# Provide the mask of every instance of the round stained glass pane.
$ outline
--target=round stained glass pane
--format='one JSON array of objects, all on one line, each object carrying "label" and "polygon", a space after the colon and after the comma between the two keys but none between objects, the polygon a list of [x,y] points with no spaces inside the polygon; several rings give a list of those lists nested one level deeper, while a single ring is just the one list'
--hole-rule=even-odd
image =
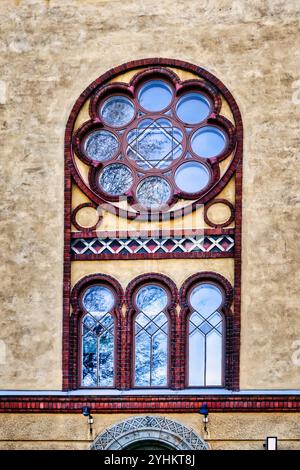
[{"label": "round stained glass pane", "polygon": [[135,161],[137,165],[144,169],[150,169],[155,168],[164,169],[171,165],[175,159],[179,158],[182,154],[182,145],[183,135],[180,129],[173,126],[171,121],[165,118],[161,118],[156,120],[148,119],[142,119],[138,124],[136,128],[129,131],[127,135],[127,139],[128,145],[127,150],[127,154],[129,158]]},{"label": "round stained glass pane", "polygon": [[114,196],[119,196],[125,193],[129,190],[132,185],[133,181],[133,176],[131,170],[125,165],[116,163],[109,165],[100,173],[99,178],[99,184],[105,193]]},{"label": "round stained glass pane", "polygon": [[87,139],[84,146],[84,150],[87,157],[93,160],[98,161],[105,161],[111,159],[116,153],[118,149],[119,144],[117,139],[114,134],[108,131],[104,130],[99,130],[101,131],[96,131],[90,134]]},{"label": "round stained glass pane", "polygon": [[177,114],[180,120],[182,120],[184,123],[192,125],[200,123],[208,117],[211,109],[209,100],[206,97],[199,93],[187,93],[179,99],[176,109]]},{"label": "round stained glass pane", "polygon": [[196,193],[204,189],[208,184],[210,180],[210,174],[207,168],[203,164],[193,161],[191,161],[180,165],[175,174],[175,182],[178,188],[183,191],[190,194]]},{"label": "round stained glass pane", "polygon": [[152,80],[143,85],[138,94],[138,99],[140,104],[145,110],[155,112],[160,111],[168,107],[172,100],[173,94],[170,86],[163,81],[159,80]]},{"label": "round stained glass pane", "polygon": [[166,291],[162,287],[155,285],[147,285],[138,290],[136,297],[136,303],[139,309],[143,312],[147,314],[157,314],[161,312],[167,305],[168,301],[168,297]]},{"label": "round stained glass pane", "polygon": [[193,151],[199,156],[206,158],[210,158],[218,155],[222,153],[226,146],[226,137],[223,131],[213,126],[204,126],[193,134],[191,144]]},{"label": "round stained glass pane", "polygon": [[146,207],[155,209],[160,207],[167,203],[170,197],[171,193],[171,189],[167,181],[159,177],[151,176],[152,177],[145,178],[140,184],[137,189],[137,198],[140,204]]},{"label": "round stained glass pane", "polygon": [[115,301],[114,296],[110,289],[106,287],[99,285],[95,285],[88,288],[85,293],[82,301],[85,308],[89,313],[94,314],[104,314],[108,312],[113,308]]},{"label": "round stained glass pane", "polygon": [[104,122],[109,125],[115,127],[121,127],[126,125],[133,119],[135,110],[132,102],[128,98],[121,96],[113,96],[105,101],[101,109],[100,113],[102,117]]},{"label": "round stained glass pane", "polygon": [[220,289],[215,286],[215,285],[207,283],[203,283],[195,287],[192,291],[190,295],[190,302],[193,308],[197,311],[203,316],[206,317],[215,312],[221,305],[223,301],[223,297]]}]

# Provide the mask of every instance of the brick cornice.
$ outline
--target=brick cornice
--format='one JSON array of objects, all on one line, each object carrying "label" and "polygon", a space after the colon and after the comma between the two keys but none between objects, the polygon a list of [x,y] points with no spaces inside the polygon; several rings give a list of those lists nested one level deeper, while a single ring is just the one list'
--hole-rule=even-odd
[{"label": "brick cornice", "polygon": [[199,396],[184,395],[178,396],[171,395],[155,396],[103,396],[99,397],[91,396],[69,396],[65,397],[57,396],[4,396],[0,397],[0,413],[81,413],[82,406],[90,406],[93,413],[112,413],[121,411],[124,413],[167,412],[186,413],[197,412],[203,403],[206,403],[210,412],[291,412],[300,411],[300,395],[271,395],[245,395],[241,396],[237,395],[225,396],[220,395],[208,396],[199,395]]}]

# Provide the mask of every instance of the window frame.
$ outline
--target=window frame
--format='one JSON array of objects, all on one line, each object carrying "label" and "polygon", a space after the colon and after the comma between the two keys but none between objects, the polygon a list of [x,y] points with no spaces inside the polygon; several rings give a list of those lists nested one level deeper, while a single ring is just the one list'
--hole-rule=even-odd
[{"label": "window frame", "polygon": [[[171,319],[169,314],[169,310],[171,303],[171,296],[169,291],[160,283],[156,281],[152,282],[150,281],[142,284],[134,291],[133,296],[133,304],[135,312],[132,316],[132,330],[133,336],[131,357],[132,375],[132,389],[160,389],[169,388],[170,380],[171,357],[171,344],[170,340],[171,330]],[[136,305],[136,298],[139,290],[148,285],[152,285],[160,287],[165,291],[168,299],[167,304],[162,311],[165,315],[167,319],[167,376],[166,385],[160,386],[141,386],[135,385],[136,346],[136,335],[135,331],[136,325],[136,318],[139,314],[144,312]],[[151,377],[151,371],[152,367],[150,362],[150,379]]]},{"label": "window frame", "polygon": [[[183,284],[179,293],[181,309],[181,326],[180,330],[184,340],[184,357],[181,359],[183,364],[182,369],[184,376],[184,389],[193,389],[197,388],[210,389],[231,389],[235,387],[235,382],[239,377],[239,317],[233,313],[231,306],[233,299],[233,288],[227,279],[218,273],[214,272],[199,272],[189,277]],[[222,360],[222,385],[218,386],[193,386],[189,385],[189,319],[191,315],[195,310],[189,303],[189,296],[193,288],[202,283],[208,283],[214,285],[220,289],[224,297],[223,303],[222,307],[218,309],[223,317],[222,346],[223,355]],[[238,341],[236,341],[236,334],[238,333]]]},{"label": "window frame", "polygon": [[[130,373],[127,383],[127,387],[133,390],[145,390],[166,389],[175,388],[175,372],[176,366],[175,361],[176,355],[175,351],[176,345],[176,305],[178,297],[178,292],[175,283],[168,277],[164,275],[156,273],[149,273],[138,276],[128,284],[126,291],[127,310],[126,319],[128,335],[127,338],[127,352],[126,356],[128,357]],[[145,387],[140,387],[135,385],[135,318],[141,312],[135,302],[137,292],[140,288],[150,284],[157,285],[166,291],[168,298],[168,303],[164,310],[164,312],[168,319],[168,353],[167,376],[167,386]]]},{"label": "window frame", "polygon": [[[212,193],[216,185],[223,185],[224,175],[221,176],[221,172],[219,164],[233,152],[237,142],[237,128],[230,120],[221,114],[221,90],[203,76],[204,80],[195,79],[181,80],[175,72],[166,67],[157,67],[154,63],[152,66],[135,74],[128,84],[119,82],[105,84],[92,95],[89,108],[90,119],[83,123],[75,133],[71,140],[72,152],[89,167],[88,178],[89,184],[94,196],[93,200],[98,203],[103,201],[109,206],[116,207],[113,203],[119,200],[120,196],[106,193],[98,183],[99,176],[105,168],[116,163],[126,166],[131,173],[133,181],[130,188],[125,194],[129,207],[133,205],[140,217],[147,217],[150,207],[144,205],[138,200],[137,189],[144,179],[155,176],[168,182],[170,190],[170,195],[167,201],[160,206],[151,208],[154,217],[169,212],[176,217],[180,214],[181,209],[173,209],[173,205],[181,198],[192,201],[191,204],[199,204]],[[137,127],[140,122],[145,119],[151,119],[155,122],[159,118],[168,119],[174,127],[178,127],[182,133],[182,155],[174,160],[165,168],[153,167],[146,169],[137,164],[135,160],[127,156],[128,143],[127,138],[128,133]],[[117,127],[105,124],[99,113],[105,101],[114,95],[123,96],[129,99],[133,103],[135,110],[134,116],[128,124]],[[191,124],[184,123],[177,115],[176,109],[179,101],[185,93],[199,93],[207,99],[211,108],[208,116],[199,123]],[[144,110],[140,104],[138,96],[140,89],[153,80],[159,80],[172,88],[172,99],[167,107],[157,112]],[[178,187],[175,182],[175,174],[182,164],[193,161],[199,163],[205,167],[209,175],[209,180],[206,186],[193,193],[186,192]],[[217,128],[224,133],[225,139],[224,149],[217,155],[209,157],[203,157],[193,151],[191,141],[194,134],[206,126]],[[85,143],[89,136],[97,130],[106,130],[112,133],[117,140],[118,146],[114,157],[101,161],[93,160],[87,156],[84,149]],[[76,180],[81,178],[72,157],[73,176]],[[134,213],[130,208],[126,214],[129,219]],[[234,158],[230,164],[230,169],[234,169]],[[173,110],[173,116],[164,113]],[[124,155],[123,160],[118,161],[119,155]],[[190,154],[192,158],[185,158],[185,154]],[[118,131],[122,129],[122,135],[118,135]],[[147,114],[140,116],[140,112]],[[188,127],[191,131],[187,131]]]},{"label": "window frame", "polygon": [[[98,205],[104,202],[80,177],[75,170],[76,163],[73,156],[72,141],[76,121],[82,108],[93,95],[100,95],[104,85],[109,88],[109,82],[118,80],[118,76],[128,72],[144,70],[145,74],[150,73],[153,68],[165,67],[172,75],[172,68],[178,69],[189,72],[204,80],[218,91],[219,95],[225,98],[232,114],[236,129],[236,145],[230,167],[223,177],[201,201],[205,205],[217,197],[234,175],[235,177],[235,194],[234,203],[235,229],[230,229],[235,236],[235,246],[233,254],[225,253],[177,253],[175,258],[232,258],[234,263],[234,311],[226,319],[226,330],[228,322],[231,329],[232,350],[230,360],[235,364],[227,364],[227,368],[232,374],[231,378],[226,377],[226,389],[239,390],[240,315],[241,293],[241,256],[242,188],[243,126],[241,114],[236,99],[220,79],[202,67],[182,60],[163,58],[147,58],[124,63],[105,72],[90,84],[86,88],[75,101],[66,123],[64,148],[65,166],[64,192],[65,198],[64,227],[64,263],[63,286],[63,302],[62,387],[64,391],[78,389],[76,380],[77,374],[74,358],[77,359],[77,338],[74,329],[76,322],[76,314],[70,310],[72,288],[71,267],[72,262],[77,259],[85,259],[102,260],[111,259],[111,255],[95,254],[90,258],[84,255],[77,256],[72,253],[71,246],[72,240],[80,237],[96,236],[91,228],[83,227],[78,228],[81,233],[73,233],[71,225],[72,221],[72,185],[77,186],[93,204]],[[183,368],[178,359],[176,363],[177,371],[173,389],[184,389],[184,382],[181,376]],[[106,210],[117,216],[132,218],[132,213],[125,209],[112,206],[108,204]],[[124,369],[118,376],[119,385],[115,388],[126,389],[131,387],[127,385],[128,371]],[[169,254],[146,253],[146,258],[159,259],[174,257]],[[221,235],[226,229],[220,227],[205,230],[208,234]],[[117,254],[113,258],[120,259],[138,259],[140,255]],[[177,357],[183,357],[184,341],[179,341]],[[114,401],[108,398],[105,402],[109,409],[115,409]],[[194,211],[198,205],[191,203],[189,212]],[[177,322],[176,331],[181,334],[181,323]],[[158,399],[160,408],[164,409],[164,401]],[[118,321],[127,336],[124,325],[118,317]],[[147,213],[141,220],[150,220]],[[128,94],[128,89],[123,87],[124,94]],[[159,220],[164,220],[164,215],[160,214]],[[144,411],[141,404],[137,409]],[[123,343],[128,347],[126,338]],[[226,351],[228,347],[228,337],[226,343]]]},{"label": "window frame", "polygon": [[[71,303],[73,308],[73,312],[71,316],[70,343],[73,347],[72,349],[73,365],[73,388],[86,390],[95,389],[112,390],[120,387],[120,379],[119,375],[120,367],[120,354],[119,345],[121,333],[121,313],[120,308],[123,298],[123,291],[121,286],[117,280],[110,276],[99,274],[95,274],[83,277],[73,288],[71,296]],[[106,387],[102,386],[98,386],[87,387],[82,384],[82,343],[83,319],[85,315],[89,314],[83,304],[82,299],[88,288],[95,285],[101,285],[109,289],[113,294],[115,302],[113,308],[109,311],[114,321],[114,382],[113,386]]]},{"label": "window frame", "polygon": [[[117,318],[115,314],[115,310],[117,303],[117,299],[115,291],[107,284],[96,282],[89,285],[82,289],[80,293],[79,301],[81,310],[81,314],[78,323],[79,332],[78,333],[79,342],[78,365],[78,371],[79,389],[116,389],[116,379],[118,363],[117,358],[117,345],[118,347],[117,336],[118,333],[117,328]],[[114,330],[113,363],[113,385],[109,386],[97,386],[90,387],[82,385],[83,379],[83,320],[86,315],[94,316],[84,307],[83,298],[88,289],[94,286],[102,286],[108,288],[111,292],[114,298],[114,303],[113,308],[106,313],[111,315],[114,323],[113,332]],[[97,380],[99,373],[99,358],[97,355]],[[97,347],[97,354],[99,353],[98,346]],[[97,346],[99,341],[97,337]]]},{"label": "window frame", "polygon": [[[225,315],[223,311],[223,306],[226,300],[226,296],[222,287],[215,282],[204,280],[203,281],[197,282],[188,289],[187,296],[187,300],[189,311],[186,317],[186,345],[185,360],[186,364],[185,371],[185,388],[191,389],[196,388],[220,388],[224,388],[225,384],[225,377],[226,363],[225,359],[226,353],[226,319]],[[208,284],[212,285],[216,287],[221,291],[222,297],[222,303],[220,307],[213,313],[217,312],[221,314],[222,320],[222,336],[221,334],[222,342],[222,360],[221,381],[221,385],[206,385],[206,383],[203,385],[189,385],[189,371],[190,367],[189,358],[189,343],[190,339],[189,326],[190,319],[193,313],[196,312],[201,313],[192,307],[190,300],[190,296],[194,288],[202,284]],[[207,355],[205,354],[204,363],[204,382],[206,382],[206,361]],[[206,334],[205,337],[205,353],[207,348],[206,341]]]}]

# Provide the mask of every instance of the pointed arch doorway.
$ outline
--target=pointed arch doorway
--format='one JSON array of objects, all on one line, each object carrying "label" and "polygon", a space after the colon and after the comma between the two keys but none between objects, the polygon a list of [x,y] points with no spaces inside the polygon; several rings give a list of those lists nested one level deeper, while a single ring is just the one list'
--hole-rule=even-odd
[{"label": "pointed arch doorway", "polygon": [[127,419],[108,428],[103,432],[97,436],[91,447],[91,450],[187,450],[208,450],[208,446],[206,442],[190,428],[174,420],[165,417],[155,416],[145,416],[141,417],[135,417]]}]

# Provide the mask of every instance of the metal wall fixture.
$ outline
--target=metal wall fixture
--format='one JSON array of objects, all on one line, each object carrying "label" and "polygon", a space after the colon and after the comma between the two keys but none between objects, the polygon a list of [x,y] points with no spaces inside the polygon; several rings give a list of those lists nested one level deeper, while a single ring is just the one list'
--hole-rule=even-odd
[{"label": "metal wall fixture", "polygon": [[199,411],[199,414],[203,416],[204,430],[205,433],[208,433],[207,424],[208,426],[208,413],[209,415],[208,407],[206,403],[204,403],[201,407]]},{"label": "metal wall fixture", "polygon": [[91,408],[87,406],[83,406],[85,407],[82,407],[82,412],[83,416],[87,417],[88,418],[87,422],[89,426],[90,435],[92,435],[93,430],[92,429],[92,425],[94,421],[92,415],[90,414],[91,410]]}]

